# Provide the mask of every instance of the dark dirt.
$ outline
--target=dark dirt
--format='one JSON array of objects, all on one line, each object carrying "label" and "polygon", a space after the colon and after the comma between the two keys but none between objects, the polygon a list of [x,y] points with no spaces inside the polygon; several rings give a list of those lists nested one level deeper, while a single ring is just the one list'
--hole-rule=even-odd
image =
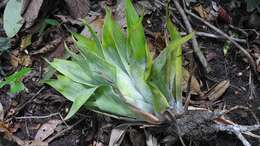
[{"label": "dark dirt", "polygon": [[[15,130],[14,135],[24,140],[33,140],[39,126],[45,123],[50,119],[60,119],[58,115],[47,118],[39,119],[16,119],[13,117],[36,116],[48,115],[59,112],[62,116],[66,115],[71,104],[63,97],[53,89],[40,83],[47,63],[41,57],[52,58],[63,56],[58,53],[64,52],[63,41],[67,40],[66,37],[69,34],[67,29],[77,31],[83,28],[70,23],[65,23],[61,25],[53,28],[44,37],[44,41],[39,44],[39,48],[44,47],[46,43],[58,38],[57,37],[62,35],[62,43],[46,53],[36,55],[32,56],[32,66],[33,71],[23,80],[28,90],[14,95],[7,94],[8,86],[0,89],[0,100],[5,110],[5,119],[7,119],[10,126]],[[212,110],[220,110],[224,108],[228,109],[237,105],[247,106],[255,113],[258,118],[260,117],[260,82],[256,80],[256,76],[252,71],[247,62],[238,50],[232,45],[225,56],[223,52],[224,41],[216,41],[216,39],[211,39],[199,36],[198,40],[203,51],[208,60],[213,72],[206,74],[195,58],[196,64],[195,76],[203,82],[203,89],[207,90],[210,86],[223,80],[230,80],[230,86],[224,95],[216,102],[197,106],[210,108]],[[72,119],[68,121],[67,125],[74,125],[79,119],[85,118],[82,122],[77,125],[49,143],[50,146],[99,146],[108,145],[111,132],[112,129],[118,125],[125,122],[94,113],[85,109],[81,109],[79,113]],[[184,142],[193,146],[242,146],[242,143],[233,135],[222,132],[210,131],[210,121],[205,123],[191,122],[187,124],[195,124],[190,135],[184,135]],[[166,43],[162,42],[164,39],[164,24],[162,16],[165,12],[162,10],[157,10],[144,17],[144,25],[146,29],[146,35],[154,47],[151,51],[157,56]],[[157,139],[160,144],[167,146],[172,144],[165,141],[175,141],[175,146],[182,146],[181,142],[176,138],[176,134],[170,130],[169,125],[155,128],[147,128]],[[144,130],[138,126],[133,126],[128,130],[122,143],[125,146],[141,146],[146,145]],[[256,124],[255,119],[250,112],[243,110],[235,110],[227,115],[232,121],[238,124],[247,125]],[[0,77],[10,74],[22,66],[14,67],[10,64],[10,52],[4,52],[0,58],[0,65],[5,74]],[[48,15],[52,17],[57,14],[68,14],[68,11],[60,7]],[[97,1],[91,1],[90,9],[98,12],[102,11]],[[12,146],[16,144],[2,138],[1,133],[0,146]],[[11,50],[19,49],[19,39],[15,39]],[[196,30],[203,30],[199,22],[194,21],[193,25]],[[246,136],[253,145],[259,145],[259,141]],[[184,59],[191,50],[189,45],[184,51]],[[255,96],[250,96],[252,86],[253,84]],[[251,73],[253,82],[249,85],[249,77]],[[177,25],[180,30],[184,32],[182,25]],[[35,48],[28,48],[29,51],[35,51]],[[215,24],[221,28],[223,24]],[[205,127],[205,133],[201,132]],[[3,31],[1,27],[1,37]],[[196,128],[201,128],[197,132]],[[197,100],[193,96],[192,99]],[[36,37],[36,40],[40,39]],[[108,2],[113,3],[113,1]]]}]

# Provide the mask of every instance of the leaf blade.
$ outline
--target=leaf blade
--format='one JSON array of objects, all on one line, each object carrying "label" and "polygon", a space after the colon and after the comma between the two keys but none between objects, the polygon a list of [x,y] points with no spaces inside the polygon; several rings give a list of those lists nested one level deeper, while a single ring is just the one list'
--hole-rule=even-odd
[{"label": "leaf blade", "polygon": [[23,19],[20,14],[22,9],[22,1],[20,0],[9,0],[5,8],[4,13],[4,23],[3,27],[8,37],[11,38],[16,35],[17,31],[18,33],[23,24]]}]

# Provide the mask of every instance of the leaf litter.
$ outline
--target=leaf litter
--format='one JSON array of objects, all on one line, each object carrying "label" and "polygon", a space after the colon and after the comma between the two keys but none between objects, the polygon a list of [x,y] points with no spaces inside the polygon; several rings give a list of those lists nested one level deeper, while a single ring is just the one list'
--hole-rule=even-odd
[{"label": "leaf litter", "polygon": [[[225,98],[222,100],[227,100],[227,96],[231,94],[228,92],[233,89],[234,83],[236,84],[238,83],[231,80],[232,82],[229,81],[229,76],[224,76],[228,79],[223,79],[223,76],[218,76],[221,80],[217,82],[216,81],[214,86],[209,86],[209,90],[204,90],[202,82],[205,82],[203,78],[202,78],[196,74],[197,75],[192,75],[192,79],[190,85],[192,97],[196,97],[196,100],[200,100],[195,96],[200,96],[204,99],[206,96],[208,101],[218,101],[223,97]],[[14,68],[19,67],[20,67],[20,65],[30,66],[35,62],[32,60],[27,62],[30,62],[28,63],[23,63],[25,59],[19,59],[22,55],[19,55],[20,53],[14,53],[16,57],[12,60],[17,60],[19,61],[14,61],[13,66]],[[184,73],[184,81],[182,86],[184,90],[184,92],[188,91],[188,82],[190,74],[190,72],[183,71]],[[100,31],[102,28],[103,23],[102,20],[102,16],[99,16],[98,20],[92,24],[95,28],[96,25],[97,27],[95,31],[101,33]],[[149,134],[148,134],[146,142],[150,144],[155,142],[154,137]],[[35,16],[35,17],[31,24],[37,23],[37,17],[36,16],[39,12],[37,9],[34,14],[31,14]],[[230,61],[228,58],[233,51],[231,47],[230,53],[229,51],[226,55],[226,57],[228,61]],[[20,48],[25,48],[30,50],[30,45],[26,45],[31,43],[23,43],[26,44],[21,46],[25,46],[27,47],[22,47]],[[149,16],[149,15],[153,14],[153,7],[149,12],[145,14],[145,16]],[[77,25],[78,23],[80,21],[71,18],[70,22],[76,21],[77,23],[73,23],[73,25]],[[221,58],[217,58],[213,57],[213,59],[208,59],[209,62],[213,61],[213,62]],[[43,54],[47,56],[49,55],[47,51],[43,53],[42,53],[36,54],[41,57],[41,55],[39,54]],[[36,8],[40,10],[41,5],[39,2]],[[99,145],[104,145],[103,142],[96,142],[98,146]],[[70,27],[67,22],[63,21],[63,23],[65,22],[66,23],[66,27]],[[30,143],[41,145],[35,141],[33,142]],[[9,49],[12,47],[9,45],[5,48]],[[222,69],[217,69],[217,71],[223,71],[223,67]],[[127,137],[129,135],[125,135],[127,136],[123,139],[123,143]],[[32,37],[32,44],[34,40],[34,37]],[[150,7],[150,4],[145,5]],[[246,75],[246,73],[245,72],[242,76]],[[25,142],[24,143],[24,144],[28,143],[29,141]],[[215,19],[213,19],[213,21],[218,21]],[[238,84],[238,86],[244,86],[239,84]],[[219,53],[215,55],[219,56]],[[227,90],[227,89],[230,90],[226,93]],[[239,97],[235,97],[236,100]],[[251,119],[247,119],[248,122]],[[122,22],[122,26],[125,27],[123,24]],[[29,55],[31,59],[31,54]],[[246,84],[244,81],[242,83]],[[114,12],[117,14],[117,11]],[[91,9],[92,5],[90,5]],[[22,52],[23,55],[24,53],[25,52]],[[225,93],[227,94],[228,95],[223,94]],[[158,139],[159,141],[160,143],[160,139]],[[27,25],[30,23],[26,24]]]}]

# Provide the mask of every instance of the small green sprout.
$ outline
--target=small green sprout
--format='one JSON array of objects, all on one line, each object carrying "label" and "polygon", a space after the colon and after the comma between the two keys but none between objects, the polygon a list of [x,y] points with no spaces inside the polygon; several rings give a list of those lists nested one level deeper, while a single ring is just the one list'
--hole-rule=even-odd
[{"label": "small green sprout", "polygon": [[25,87],[23,83],[22,82],[22,78],[28,74],[31,70],[30,68],[22,68],[21,70],[16,72],[9,76],[4,79],[4,81],[0,81],[0,88],[4,87],[6,85],[10,85],[10,93],[18,93],[25,89]]}]

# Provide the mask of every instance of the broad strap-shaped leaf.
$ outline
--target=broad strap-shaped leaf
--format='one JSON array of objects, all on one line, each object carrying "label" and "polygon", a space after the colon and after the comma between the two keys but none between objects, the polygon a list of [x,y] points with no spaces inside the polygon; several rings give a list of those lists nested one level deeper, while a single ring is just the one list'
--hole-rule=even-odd
[{"label": "broad strap-shaped leaf", "polygon": [[159,55],[155,60],[152,68],[152,72],[150,77],[149,80],[157,86],[167,99],[170,105],[173,106],[177,106],[177,109],[182,109],[181,95],[182,91],[181,92],[182,74],[182,57],[181,59],[182,54],[181,45],[189,40],[193,35],[193,33],[190,34],[184,37],[178,37],[180,36],[177,31],[177,30],[174,26],[169,20],[167,26],[171,36],[171,40],[169,44]]},{"label": "broad strap-shaped leaf", "polygon": [[98,85],[107,85],[114,84],[116,81],[116,68],[112,65],[102,58],[98,56],[93,52],[90,51],[86,49],[83,51],[86,53],[82,53],[78,55],[74,53],[65,45],[66,50],[71,54],[72,58],[72,62],[74,62],[80,66],[88,76],[91,79],[89,84]]},{"label": "broad strap-shaped leaf", "polygon": [[17,93],[25,89],[25,88],[24,84],[20,81],[16,81],[16,82],[10,84],[10,93]]},{"label": "broad strap-shaped leaf", "polygon": [[102,86],[98,88],[93,96],[86,102],[85,107],[91,110],[98,111],[101,113],[114,117],[118,118],[122,117],[135,119],[136,117],[136,115],[129,109],[127,104],[116,94],[114,92],[111,86]]},{"label": "broad strap-shaped leaf", "polygon": [[[92,37],[96,43],[97,49],[101,51],[103,50],[102,47],[101,43],[97,35],[90,25],[85,21],[83,20],[86,27],[87,27],[90,32],[92,36]],[[99,57],[104,58],[104,56],[103,52],[99,54],[102,55]]]},{"label": "broad strap-shaped leaf", "polygon": [[11,93],[16,93],[24,89],[24,86],[21,80],[24,76],[28,74],[31,70],[30,68],[25,68],[27,67],[23,68],[20,70],[7,77],[6,77],[4,81],[0,81],[0,88],[1,88],[6,85],[9,84],[11,85]]},{"label": "broad strap-shaped leaf", "polygon": [[22,68],[22,69],[9,76],[5,78],[5,82],[8,84],[13,82],[18,81],[32,70],[29,68]]},{"label": "broad strap-shaped leaf", "polygon": [[21,17],[21,12],[23,5],[22,1],[20,0],[9,0],[7,3],[7,4],[4,11],[3,22],[4,20],[3,27],[4,28],[6,35],[7,33],[8,38],[11,38],[15,36],[18,31],[19,33],[19,31],[23,25],[24,22],[22,16]]},{"label": "broad strap-shaped leaf", "polygon": [[[167,88],[169,95],[171,105],[174,105],[174,99],[176,100],[176,104],[177,108],[175,109],[182,109],[182,99],[181,101],[182,93],[181,85],[182,61],[182,52],[181,45],[183,44],[177,44],[177,41],[182,37],[174,26],[168,18],[167,24],[167,27],[171,37],[171,42],[168,46],[166,61],[166,82]],[[175,46],[173,45],[176,44]]]},{"label": "broad strap-shaped leaf", "polygon": [[91,87],[75,82],[66,76],[60,75],[57,80],[49,80],[44,82],[55,88],[58,91],[69,100],[73,102],[69,112],[65,118],[66,119],[68,119],[74,115],[86,102],[89,98],[94,92],[97,88],[98,87]]},{"label": "broad strap-shaped leaf", "polygon": [[80,65],[73,61],[63,60],[65,59],[55,59],[51,62],[49,62],[50,65],[62,74],[66,76],[72,80],[76,82],[90,86],[95,86],[91,83],[93,83],[93,79],[91,79],[89,75],[85,73],[85,71]]},{"label": "broad strap-shaped leaf", "polygon": [[165,111],[169,106],[167,99],[164,95],[156,85],[152,83],[148,84],[150,85],[151,91],[152,91],[154,95],[152,99],[153,101],[153,107],[155,111],[156,112],[157,112],[161,113]]},{"label": "broad strap-shaped leaf", "polygon": [[65,120],[66,120],[70,118],[82,107],[94,92],[95,91],[97,87],[95,87],[93,88],[85,89],[85,95],[77,97],[74,101],[71,107],[69,112],[65,118]]},{"label": "broad strap-shaped leaf", "polygon": [[130,58],[129,62],[137,67],[144,73],[139,76],[143,76],[146,80],[149,75],[151,67],[151,55],[148,49],[146,39],[145,41],[144,29],[142,25],[142,18],[139,18],[139,17],[134,7],[131,2],[131,0],[125,0],[125,11],[127,26],[127,31],[128,35],[127,40],[128,38],[129,60]]},{"label": "broad strap-shaped leaf", "polygon": [[68,77],[63,75],[59,75],[58,78],[59,79],[52,79],[44,81],[43,82],[49,85],[55,89],[59,92],[65,97],[69,100],[73,102],[77,99],[75,98],[85,95],[87,89],[94,88],[74,81],[69,78]]},{"label": "broad strap-shaped leaf", "polygon": [[117,73],[117,87],[120,92],[121,96],[121,98],[125,99],[128,103],[133,104],[137,107],[144,110],[146,112],[153,112],[152,104],[151,100],[151,93],[147,93],[149,97],[143,95],[145,94],[141,93],[146,91],[142,91],[141,92],[142,88],[138,88],[135,81],[134,82],[130,76],[129,76],[124,72],[120,70],[118,70]]},{"label": "broad strap-shaped leaf", "polygon": [[149,78],[149,81],[155,84],[166,97],[169,97],[168,91],[166,85],[166,78],[165,76],[166,72],[165,68],[166,62],[166,58],[167,48],[163,49],[165,50],[162,50],[160,54],[155,58],[152,68],[151,74]]},{"label": "broad strap-shaped leaf", "polygon": [[100,50],[97,46],[95,41],[80,34],[76,33],[72,33],[73,37],[74,37],[74,41],[77,46],[83,54],[84,54],[88,53],[85,51],[91,52],[100,57],[104,56],[103,55],[102,50]]},{"label": "broad strap-shaped leaf", "polygon": [[182,81],[182,44],[187,41],[192,38],[193,34],[190,34],[182,38],[177,29],[171,22],[169,19],[167,22],[167,26],[168,30],[170,33],[171,37],[171,41],[168,46],[166,61],[166,82],[167,88],[169,95],[170,100],[170,104],[174,105],[174,98],[176,101],[176,108],[177,112],[181,112],[183,110],[182,105],[182,87],[181,89]]},{"label": "broad strap-shaped leaf", "polygon": [[122,31],[120,27],[112,18],[111,12],[108,10],[106,10],[106,15],[104,23],[102,37],[102,41],[103,51],[107,60],[112,63],[119,67],[126,72],[128,72],[129,74],[128,55],[127,41],[125,35]]},{"label": "broad strap-shaped leaf", "polygon": [[[95,80],[100,82],[103,83],[104,81],[108,83],[108,84],[112,84],[116,83],[116,67],[109,63],[105,60],[90,52],[89,52],[84,55],[84,62],[81,63],[81,67],[85,68],[83,69],[89,68],[89,70],[92,75],[92,79],[96,79]],[[86,65],[83,64],[85,63]]]}]

